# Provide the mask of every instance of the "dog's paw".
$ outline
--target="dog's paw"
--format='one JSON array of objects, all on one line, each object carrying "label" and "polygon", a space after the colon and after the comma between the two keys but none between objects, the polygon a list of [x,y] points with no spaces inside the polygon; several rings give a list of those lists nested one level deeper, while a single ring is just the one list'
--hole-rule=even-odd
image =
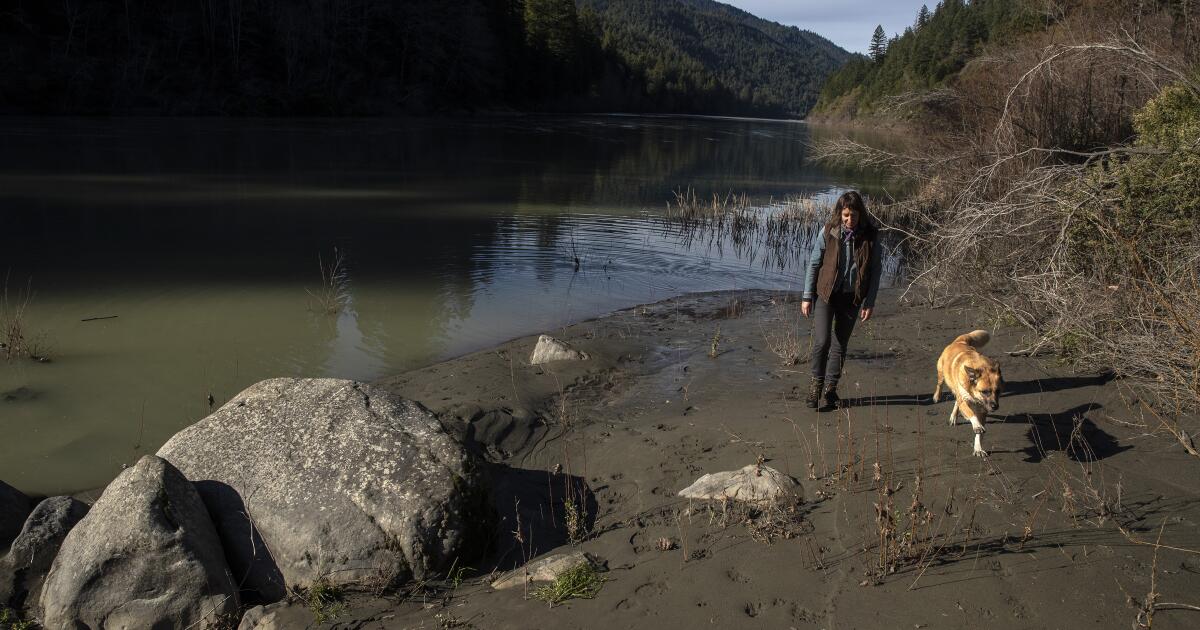
[{"label": "dog's paw", "polygon": [[986,432],[986,428],[982,426],[976,426],[978,427],[973,427],[974,433],[977,435],[982,434]]},{"label": "dog's paw", "polygon": [[987,452],[981,449],[977,449],[972,452],[974,456],[986,458],[989,454]]}]

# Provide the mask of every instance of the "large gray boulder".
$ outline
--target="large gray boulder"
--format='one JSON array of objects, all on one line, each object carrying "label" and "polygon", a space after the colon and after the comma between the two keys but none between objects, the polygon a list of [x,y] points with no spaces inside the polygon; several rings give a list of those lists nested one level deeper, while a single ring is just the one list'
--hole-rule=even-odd
[{"label": "large gray boulder", "polygon": [[19,533],[32,507],[30,498],[11,486],[0,480],[0,552],[4,552]]},{"label": "large gray boulder", "polygon": [[207,511],[191,483],[174,466],[160,458],[147,455],[112,481],[85,517],[66,536],[42,588],[40,600],[43,624],[46,628],[206,628],[223,623],[239,609],[238,593],[224,559],[222,548]]},{"label": "large gray boulder", "polygon": [[60,547],[67,534],[87,513],[88,505],[68,496],[57,496],[45,499],[35,507],[6,555],[0,559],[0,605],[20,610],[26,602],[37,603],[43,582]]},{"label": "large gray boulder", "polygon": [[158,452],[194,479],[218,526],[234,573],[265,602],[283,598],[285,585],[307,585],[322,577],[335,584],[369,581],[375,584],[423,577],[446,566],[479,539],[467,533],[481,524],[474,507],[483,503],[465,451],[426,408],[374,386],[336,379],[272,379],[252,385],[211,415],[174,436]]}]

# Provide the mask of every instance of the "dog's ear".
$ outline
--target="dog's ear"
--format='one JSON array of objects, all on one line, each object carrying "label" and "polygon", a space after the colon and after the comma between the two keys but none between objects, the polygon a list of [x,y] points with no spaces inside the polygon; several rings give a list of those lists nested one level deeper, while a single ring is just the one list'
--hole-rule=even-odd
[{"label": "dog's ear", "polygon": [[971,384],[974,384],[977,380],[980,374],[980,371],[969,366],[964,366],[964,368]]}]

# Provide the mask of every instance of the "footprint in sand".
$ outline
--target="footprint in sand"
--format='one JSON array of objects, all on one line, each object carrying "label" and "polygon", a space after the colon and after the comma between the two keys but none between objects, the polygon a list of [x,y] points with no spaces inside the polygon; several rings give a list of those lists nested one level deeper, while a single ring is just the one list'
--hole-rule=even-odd
[{"label": "footprint in sand", "polygon": [[728,579],[733,582],[747,584],[751,582],[750,578],[740,573],[735,569],[730,569],[725,573]]},{"label": "footprint in sand", "polygon": [[651,582],[638,586],[635,590],[635,595],[640,597],[645,596],[661,596],[668,590],[668,586],[662,582]]}]

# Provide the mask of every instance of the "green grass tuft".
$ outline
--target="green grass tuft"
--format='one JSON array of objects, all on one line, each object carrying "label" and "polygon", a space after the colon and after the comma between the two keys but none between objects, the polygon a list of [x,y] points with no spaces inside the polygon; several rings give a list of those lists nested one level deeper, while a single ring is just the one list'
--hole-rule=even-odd
[{"label": "green grass tuft", "polygon": [[531,594],[535,598],[553,605],[571,599],[592,599],[598,594],[606,579],[597,572],[596,568],[589,563],[583,562],[563,572],[550,584],[537,589]]},{"label": "green grass tuft", "polygon": [[349,607],[344,600],[344,590],[339,586],[331,584],[328,580],[322,578],[311,585],[307,592],[306,599],[309,609],[313,613],[315,623],[320,624],[335,619],[348,611]]},{"label": "green grass tuft", "polygon": [[33,621],[23,619],[18,611],[5,607],[0,607],[0,630],[33,630],[38,627]]}]

